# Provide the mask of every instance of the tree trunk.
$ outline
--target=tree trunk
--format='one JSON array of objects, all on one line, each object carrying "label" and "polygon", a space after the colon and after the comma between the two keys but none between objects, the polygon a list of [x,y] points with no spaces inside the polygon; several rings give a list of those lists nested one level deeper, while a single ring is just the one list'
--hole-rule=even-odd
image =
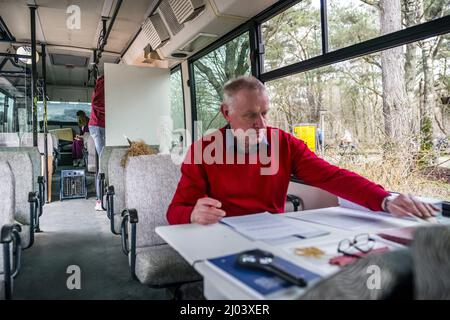
[{"label": "tree trunk", "polygon": [[[433,118],[436,105],[436,101],[434,85],[433,56],[433,38],[431,39],[427,39],[420,42],[421,48],[423,76],[423,107],[421,111],[420,119],[421,151],[423,153],[422,162],[424,165],[429,164],[434,161],[433,148],[433,139],[434,135],[433,122]],[[421,22],[425,22],[424,5],[424,0],[419,0],[419,13],[422,17]]]},{"label": "tree trunk", "polygon": [[[397,47],[381,52],[382,72],[383,96],[383,109],[385,125],[385,132],[386,140],[385,151],[390,152],[404,150],[404,154],[408,154],[410,135],[410,116],[407,109],[404,69],[404,59],[402,47]],[[380,2],[381,14],[381,34],[387,34],[402,29],[401,18],[401,9],[400,0],[383,0]]]},{"label": "tree trunk", "polygon": [[[417,61],[417,44],[411,43],[406,45],[405,62],[405,85],[407,94],[408,104],[411,115],[411,121],[412,131],[416,136],[419,132],[419,122],[420,120],[418,114],[419,104],[415,92],[416,85]],[[405,22],[407,28],[418,24],[419,11],[417,0],[403,0],[405,9]]]}]

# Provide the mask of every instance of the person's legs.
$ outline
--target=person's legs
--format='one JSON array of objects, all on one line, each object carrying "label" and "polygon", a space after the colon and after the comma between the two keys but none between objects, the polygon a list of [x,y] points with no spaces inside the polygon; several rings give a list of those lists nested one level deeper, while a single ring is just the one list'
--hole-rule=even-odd
[{"label": "person's legs", "polygon": [[[96,126],[89,126],[89,130],[92,137],[94,141],[95,147],[98,155],[100,158],[101,153],[103,150],[105,143],[105,128],[103,128]],[[96,204],[95,209],[100,211],[102,210],[101,206],[100,191],[100,180],[98,176],[96,176],[96,197],[97,201]]]}]

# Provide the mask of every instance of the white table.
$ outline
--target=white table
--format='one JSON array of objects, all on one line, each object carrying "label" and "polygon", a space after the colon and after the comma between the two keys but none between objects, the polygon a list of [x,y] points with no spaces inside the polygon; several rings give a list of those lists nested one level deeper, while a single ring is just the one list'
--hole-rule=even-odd
[{"label": "white table", "polygon": [[[287,213],[282,215],[290,224],[306,226],[310,225],[330,233],[316,238],[294,240],[287,243],[277,244],[271,244],[264,241],[253,241],[243,236],[224,224],[217,224],[205,226],[191,224],[157,227],[156,232],[204,277],[204,294],[207,299],[256,299],[251,294],[227,279],[221,274],[207,264],[205,260],[256,248],[270,251],[276,255],[326,277],[339,269],[337,266],[326,264],[318,266],[313,264],[306,258],[294,254],[292,247],[318,246],[332,243],[337,248],[338,242],[344,238],[351,238],[358,233],[369,233],[373,234],[381,230],[378,228],[369,228],[346,230],[325,225],[308,222],[292,218],[306,213],[341,212],[349,209],[335,207],[321,209]],[[417,222],[413,221],[380,216],[381,220],[386,221],[393,227],[403,227],[417,225]],[[276,299],[293,299],[302,294],[302,289],[297,288],[272,298]],[[387,242],[394,247],[402,247],[397,244]]]}]

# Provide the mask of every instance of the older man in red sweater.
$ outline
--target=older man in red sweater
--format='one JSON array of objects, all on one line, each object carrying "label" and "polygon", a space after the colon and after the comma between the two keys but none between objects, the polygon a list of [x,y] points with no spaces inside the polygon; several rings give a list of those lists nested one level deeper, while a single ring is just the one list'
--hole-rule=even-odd
[{"label": "older man in red sweater", "polygon": [[218,222],[223,216],[233,216],[264,212],[284,213],[285,201],[291,174],[311,185],[325,190],[375,211],[384,210],[398,216],[412,214],[425,219],[434,216],[438,210],[433,206],[419,201],[412,196],[400,195],[393,200],[389,193],[380,186],[354,173],[330,164],[310,151],[304,142],[281,130],[267,126],[267,114],[269,110],[269,99],[264,85],[254,77],[240,77],[226,84],[224,88],[224,98],[220,109],[228,124],[227,126],[195,142],[191,147],[181,167],[182,175],[175,194],[167,212],[167,219],[170,224],[182,224],[189,223],[210,224]]}]

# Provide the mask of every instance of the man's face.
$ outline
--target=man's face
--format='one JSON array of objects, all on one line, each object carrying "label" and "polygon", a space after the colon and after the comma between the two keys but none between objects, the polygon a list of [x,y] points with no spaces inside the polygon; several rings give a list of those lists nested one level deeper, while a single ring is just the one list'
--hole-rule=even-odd
[{"label": "man's face", "polygon": [[[221,109],[223,115],[236,135],[236,132],[246,132],[250,145],[260,142],[263,139],[267,125],[267,116],[269,109],[269,100],[267,95],[265,92],[258,90],[248,90],[244,89],[236,93],[233,100],[234,103],[232,108],[226,104],[222,104]],[[244,145],[248,146],[247,140]],[[241,140],[239,136],[235,136],[240,140]]]}]

